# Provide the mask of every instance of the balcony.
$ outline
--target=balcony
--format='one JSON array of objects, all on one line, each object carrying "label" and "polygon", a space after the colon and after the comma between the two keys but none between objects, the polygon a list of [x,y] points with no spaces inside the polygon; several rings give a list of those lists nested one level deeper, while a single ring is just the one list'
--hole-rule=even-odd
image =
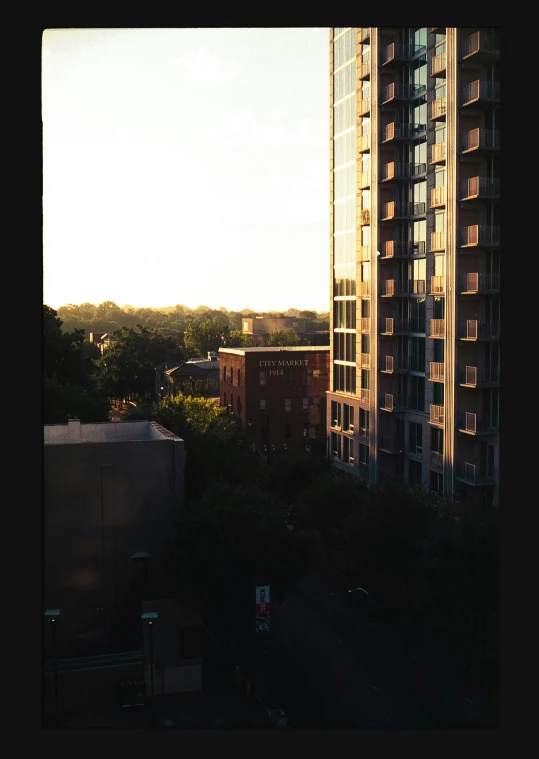
[{"label": "balcony", "polygon": [[439,472],[443,471],[444,458],[443,453],[436,451],[431,451],[430,456],[430,469]]},{"label": "balcony", "polygon": [[409,370],[407,368],[402,366],[398,366],[395,360],[394,356],[386,356],[381,358],[380,365],[380,372],[386,374],[400,374],[405,373]]},{"label": "balcony", "polygon": [[380,293],[380,297],[385,298],[398,296],[419,295],[426,295],[425,280],[398,280],[390,279],[382,281]]},{"label": "balcony", "polygon": [[367,405],[369,404],[370,400],[370,390],[365,388],[360,388],[356,390],[356,395],[360,403]]},{"label": "balcony", "polygon": [[379,260],[384,260],[396,258],[403,258],[415,255],[425,255],[425,242],[402,242],[393,240],[385,241],[384,254]]},{"label": "balcony", "polygon": [[426,172],[426,167],[423,163],[422,165],[417,165],[417,170],[412,164],[406,163],[391,162],[383,165],[382,164],[381,171],[380,181],[385,182],[393,180],[398,181],[405,181],[411,178],[416,170],[419,176],[420,169],[424,166]]},{"label": "balcony", "polygon": [[476,176],[459,182],[459,200],[464,201],[474,199],[498,199],[500,195],[500,178],[486,177]]},{"label": "balcony", "polygon": [[430,371],[429,380],[437,382],[444,382],[444,372],[445,364],[440,362],[430,362]]},{"label": "balcony", "polygon": [[359,28],[357,34],[358,32],[358,38],[360,43],[363,43],[370,38],[370,28]]},{"label": "balcony", "polygon": [[495,475],[495,467],[488,468],[485,464],[479,464],[468,462],[456,461],[455,479],[473,486],[481,486],[494,484],[496,480]]},{"label": "balcony", "polygon": [[383,396],[382,402],[381,409],[382,410],[390,412],[398,412],[401,408],[399,404],[398,404],[394,395],[385,393]]},{"label": "balcony", "polygon": [[391,141],[408,141],[413,138],[420,136],[426,132],[426,125],[418,124],[403,124],[392,122],[382,128],[382,136],[381,143],[385,143]]},{"label": "balcony", "polygon": [[481,273],[476,272],[459,275],[457,286],[457,292],[462,295],[473,294],[494,294],[499,292],[500,286],[500,277],[499,273]]},{"label": "balcony", "polygon": [[379,440],[379,450],[386,453],[393,454],[402,454],[404,451],[404,444],[396,438],[390,435],[382,435]]},{"label": "balcony", "polygon": [[461,90],[460,97],[460,103],[461,107],[465,107],[475,103],[479,103],[483,106],[490,105],[497,106],[500,102],[500,83],[495,81],[487,81],[475,80]]},{"label": "balcony", "polygon": [[430,412],[429,423],[439,427],[443,427],[444,423],[444,407],[441,405],[430,404]]},{"label": "balcony", "polygon": [[370,172],[360,172],[358,175],[358,190],[369,188],[370,186]]},{"label": "balcony", "polygon": [[431,252],[436,251],[445,251],[445,231],[439,231],[437,232],[431,232],[431,241],[430,250]]},{"label": "balcony", "polygon": [[411,50],[410,45],[393,42],[382,51],[380,57],[380,65],[383,66],[389,63],[405,63],[409,61],[411,54]]},{"label": "balcony", "polygon": [[370,261],[370,246],[361,246],[359,249],[357,259],[358,262],[366,262]]},{"label": "balcony", "polygon": [[445,294],[445,276],[441,275],[432,275],[431,278],[431,284],[430,295],[441,295]]},{"label": "balcony", "polygon": [[381,90],[380,95],[380,105],[398,101],[406,101],[410,99],[411,95],[411,85],[394,82]]},{"label": "balcony", "polygon": [[431,62],[431,76],[438,76],[446,70],[446,53],[444,52],[438,55],[434,56]]},{"label": "balcony", "polygon": [[459,432],[472,435],[485,435],[496,434],[498,431],[498,420],[496,414],[490,414],[484,415],[471,412],[465,412],[458,415],[457,428]]},{"label": "balcony", "polygon": [[370,77],[370,59],[369,61],[365,61],[357,65],[357,75],[360,80]]},{"label": "balcony", "polygon": [[359,226],[365,226],[370,224],[370,209],[359,209],[357,220]]},{"label": "balcony", "polygon": [[499,340],[499,322],[474,319],[472,320],[462,320],[458,322],[457,335],[458,339],[464,341]]},{"label": "balcony", "polygon": [[363,333],[369,333],[370,331],[370,317],[361,317],[359,320],[359,324],[360,332]]},{"label": "balcony", "polygon": [[389,317],[381,320],[380,329],[380,335],[387,336],[399,335],[408,333],[409,329],[409,323],[408,319],[396,319],[392,317]]},{"label": "balcony", "polygon": [[467,40],[463,43],[461,50],[461,59],[465,60],[473,56],[478,59],[491,60],[500,55],[500,47],[498,38],[491,33],[478,31],[469,36]]},{"label": "balcony", "polygon": [[447,111],[446,95],[432,101],[431,108],[431,120],[445,119]]},{"label": "balcony", "polygon": [[430,207],[433,208],[438,207],[445,206],[446,202],[446,186],[432,188],[431,193],[431,203]]},{"label": "balcony", "polygon": [[491,247],[498,246],[500,242],[500,227],[493,225],[472,225],[459,229],[459,248],[474,247]]},{"label": "balcony", "polygon": [[370,113],[371,108],[370,97],[364,98],[358,101],[357,110],[358,115],[363,117]]},{"label": "balcony", "polygon": [[369,369],[370,367],[370,358],[371,358],[370,354],[366,354],[363,353],[359,354],[359,367],[363,369]]},{"label": "balcony", "polygon": [[430,332],[429,336],[432,338],[445,338],[445,319],[430,319]]},{"label": "balcony", "polygon": [[432,146],[432,150],[431,165],[437,163],[446,161],[446,141],[439,143],[434,143]]},{"label": "balcony", "polygon": [[460,365],[457,369],[458,384],[464,388],[470,388],[495,387],[499,385],[499,368],[494,366],[479,367],[473,366],[464,366]]},{"label": "balcony", "polygon": [[362,153],[370,150],[370,135],[368,134],[358,136],[357,141],[357,153],[362,155]]},{"label": "balcony", "polygon": [[371,281],[361,281],[357,283],[358,296],[363,297],[370,297],[371,289]]},{"label": "balcony", "polygon": [[500,130],[493,129],[474,128],[461,136],[460,149],[461,154],[466,154],[475,151],[496,151],[500,149]]},{"label": "balcony", "polygon": [[385,221],[393,219],[406,219],[412,216],[412,210],[413,212],[412,204],[407,202],[398,202],[392,201],[382,206],[381,217],[381,221]]}]

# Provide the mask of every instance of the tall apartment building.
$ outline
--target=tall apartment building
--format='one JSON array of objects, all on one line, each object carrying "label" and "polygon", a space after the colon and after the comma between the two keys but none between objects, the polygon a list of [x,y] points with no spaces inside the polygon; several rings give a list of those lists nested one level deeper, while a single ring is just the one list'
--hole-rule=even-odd
[{"label": "tall apartment building", "polygon": [[467,502],[477,497],[486,503],[498,502],[499,410],[500,74],[499,36],[497,28],[446,28],[379,27],[330,29],[330,192],[331,370],[327,425],[334,464],[375,484],[389,478],[420,484]]}]

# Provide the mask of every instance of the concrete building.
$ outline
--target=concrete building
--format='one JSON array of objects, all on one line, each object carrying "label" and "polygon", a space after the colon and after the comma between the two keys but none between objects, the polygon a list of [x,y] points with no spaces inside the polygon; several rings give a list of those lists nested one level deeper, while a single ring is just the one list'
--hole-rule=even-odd
[{"label": "concrete building", "polygon": [[329,385],[329,347],[309,346],[283,347],[257,347],[241,349],[231,349],[223,348],[219,350],[221,370],[220,391],[220,404],[245,422],[249,439],[261,450],[269,444],[277,450],[287,449],[301,451],[313,444],[326,445],[326,395]]},{"label": "concrete building", "polygon": [[333,463],[375,484],[388,477],[422,485],[464,501],[477,498],[486,503],[497,502],[499,447],[500,205],[500,48],[497,28],[449,27],[330,28],[330,321],[331,369],[328,417]]},{"label": "concrete building", "polygon": [[61,609],[61,622],[57,625],[59,656],[75,647],[76,641],[98,629],[103,630],[126,612],[135,589],[166,595],[171,591],[166,564],[168,543],[175,533],[173,525],[183,501],[185,458],[184,441],[154,422],[138,421],[115,423],[83,424],[76,420],[64,425],[44,425],[44,490],[43,513],[44,535],[44,603],[46,608]]}]

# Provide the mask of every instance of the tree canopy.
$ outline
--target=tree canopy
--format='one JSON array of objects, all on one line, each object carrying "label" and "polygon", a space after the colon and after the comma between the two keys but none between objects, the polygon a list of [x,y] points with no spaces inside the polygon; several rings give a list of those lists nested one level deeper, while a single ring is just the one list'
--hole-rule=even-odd
[{"label": "tree canopy", "polygon": [[219,320],[213,318],[200,322],[191,323],[185,332],[184,339],[186,347],[194,351],[201,356],[206,356],[208,352],[217,352],[220,347],[225,347],[230,336],[230,327]]}]

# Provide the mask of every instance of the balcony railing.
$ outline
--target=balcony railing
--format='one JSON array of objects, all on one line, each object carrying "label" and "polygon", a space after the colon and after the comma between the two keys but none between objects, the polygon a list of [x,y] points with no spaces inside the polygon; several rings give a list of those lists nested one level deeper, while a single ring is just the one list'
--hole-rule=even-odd
[{"label": "balcony railing", "polygon": [[460,432],[476,435],[477,434],[492,434],[497,432],[498,428],[498,421],[497,414],[479,414],[472,412],[465,412],[458,415],[457,423],[457,427]]},{"label": "balcony railing", "polygon": [[445,338],[445,319],[430,319],[430,337],[435,338]]},{"label": "balcony railing", "polygon": [[399,454],[404,452],[404,447],[403,443],[396,438],[390,435],[382,435],[380,438],[379,449],[381,451],[393,454]]},{"label": "balcony railing", "polygon": [[382,220],[386,220],[396,218],[401,218],[402,219],[410,217],[413,213],[413,204],[406,202],[398,202],[392,201],[382,206]]},{"label": "balcony railing", "polygon": [[393,100],[406,100],[410,99],[411,93],[411,85],[407,84],[393,82],[389,85],[381,90],[380,97],[380,104],[382,105]]},{"label": "balcony railing", "polygon": [[359,79],[367,78],[370,74],[370,61],[366,61],[359,64],[357,68],[357,74]]},{"label": "balcony railing", "polygon": [[359,320],[359,324],[360,330],[363,334],[364,333],[370,332],[370,317],[362,317]]},{"label": "balcony railing", "polygon": [[432,188],[431,193],[431,208],[441,206],[445,206],[446,200],[446,186]]},{"label": "balcony railing", "polygon": [[421,295],[426,294],[425,280],[398,280],[391,279],[387,280],[383,280],[381,285],[380,297],[393,297],[396,295]]},{"label": "balcony railing", "polygon": [[392,140],[408,140],[420,136],[426,132],[426,124],[412,124],[391,122],[382,128],[382,137],[381,142],[386,142]]},{"label": "balcony railing", "polygon": [[429,379],[432,381],[443,382],[444,380],[444,367],[445,367],[444,363],[438,362],[430,362],[430,375]]},{"label": "balcony railing", "polygon": [[431,242],[430,251],[440,251],[445,250],[445,231],[440,231],[436,232],[431,232]]},{"label": "balcony railing", "polygon": [[500,194],[500,178],[484,177],[476,176],[460,182],[459,187],[459,201],[475,198],[497,198]]},{"label": "balcony railing", "polygon": [[362,353],[360,354],[359,355],[359,364],[360,368],[365,369],[369,369],[370,367],[370,354],[366,354]]},{"label": "balcony railing", "polygon": [[464,153],[475,150],[500,150],[500,130],[496,129],[491,129],[475,128],[462,135],[461,140],[461,153]]},{"label": "balcony railing", "polygon": [[431,120],[433,120],[444,117],[446,116],[447,108],[446,99],[446,95],[432,101],[431,114]]},{"label": "balcony railing", "polygon": [[361,262],[370,261],[370,246],[362,246],[359,248],[358,257],[358,261]]},{"label": "balcony railing", "polygon": [[357,283],[358,287],[358,295],[361,297],[369,297],[371,292],[371,281],[361,281]]},{"label": "balcony railing", "polygon": [[461,54],[462,58],[479,53],[493,54],[498,55],[500,51],[500,46],[497,37],[487,32],[478,31],[468,37],[463,44],[461,50]]},{"label": "balcony railing", "polygon": [[455,478],[468,484],[478,486],[492,484],[496,481],[495,467],[487,467],[486,464],[480,464],[469,462],[456,461]]},{"label": "balcony railing", "polygon": [[391,162],[383,165],[381,168],[381,181],[388,181],[394,179],[400,179],[402,180],[410,178],[410,164],[404,163]]},{"label": "balcony railing", "polygon": [[369,113],[371,108],[370,97],[361,99],[358,103],[357,110],[359,116],[364,116]]},{"label": "balcony railing", "polygon": [[458,366],[457,374],[458,378],[458,384],[467,387],[474,388],[484,386],[494,386],[499,384],[499,368],[495,366],[478,367],[474,366]]},{"label": "balcony railing", "polygon": [[500,102],[500,86],[499,82],[493,81],[487,81],[475,80],[461,90],[461,106],[463,107],[476,101],[498,103]]},{"label": "balcony railing", "polygon": [[425,255],[425,242],[403,242],[392,240],[390,240],[385,242],[384,255],[382,258],[389,258],[406,257],[410,255]]},{"label": "balcony railing", "polygon": [[493,225],[473,225],[459,229],[459,247],[478,246],[495,246],[499,245],[500,239],[500,227]]},{"label": "balcony railing", "polygon": [[381,361],[381,371],[387,373],[394,373],[394,356],[385,356]]},{"label": "balcony railing", "polygon": [[395,401],[395,398],[393,394],[387,394],[387,393],[383,395],[382,403],[382,407],[381,405],[382,410],[391,411],[391,412],[397,410],[397,405]]},{"label": "balcony railing", "polygon": [[382,282],[381,297],[393,297],[395,294],[395,280],[391,279],[392,280],[386,280]]},{"label": "balcony railing", "polygon": [[462,320],[458,322],[458,326],[457,335],[459,339],[472,341],[481,340],[495,340],[499,339],[499,322],[474,319],[472,320]]},{"label": "balcony railing", "polygon": [[358,189],[362,189],[367,188],[370,186],[370,173],[368,172],[360,172],[358,176]]},{"label": "balcony railing", "polygon": [[436,76],[446,70],[446,53],[444,52],[438,55],[434,56],[431,63],[431,75]]},{"label": "balcony railing", "polygon": [[370,399],[370,390],[365,388],[359,388],[356,392],[358,398],[361,403],[368,404]]},{"label": "balcony railing", "polygon": [[489,273],[475,272],[460,275],[458,279],[458,292],[462,294],[473,293],[494,293],[499,291],[500,287],[500,275],[497,273]]},{"label": "balcony railing", "polygon": [[432,155],[431,164],[447,160],[446,159],[446,141],[439,143],[434,143],[432,146]]},{"label": "balcony railing", "polygon": [[445,276],[441,275],[432,275],[431,278],[431,290],[430,294],[432,295],[445,294]]},{"label": "balcony railing", "polygon": [[443,466],[444,460],[443,453],[435,451],[431,451],[430,456],[430,468],[435,471],[439,472],[443,471]]},{"label": "balcony railing", "polygon": [[370,134],[365,134],[357,137],[357,152],[360,153],[370,150]]},{"label": "balcony railing", "polygon": [[382,335],[392,335],[405,333],[409,331],[409,323],[408,319],[396,319],[392,317],[388,317],[381,320],[380,328]]},{"label": "balcony railing", "polygon": [[370,35],[370,28],[359,28],[358,30],[358,34],[359,42],[362,43],[369,39]]},{"label": "balcony railing", "polygon": [[441,405],[430,404],[430,415],[429,422],[434,425],[439,426],[443,426],[444,422],[444,407]]},{"label": "balcony railing", "polygon": [[405,62],[405,61],[409,60],[411,53],[410,45],[394,42],[389,45],[381,52],[380,59],[381,66],[390,62],[399,61]]}]

